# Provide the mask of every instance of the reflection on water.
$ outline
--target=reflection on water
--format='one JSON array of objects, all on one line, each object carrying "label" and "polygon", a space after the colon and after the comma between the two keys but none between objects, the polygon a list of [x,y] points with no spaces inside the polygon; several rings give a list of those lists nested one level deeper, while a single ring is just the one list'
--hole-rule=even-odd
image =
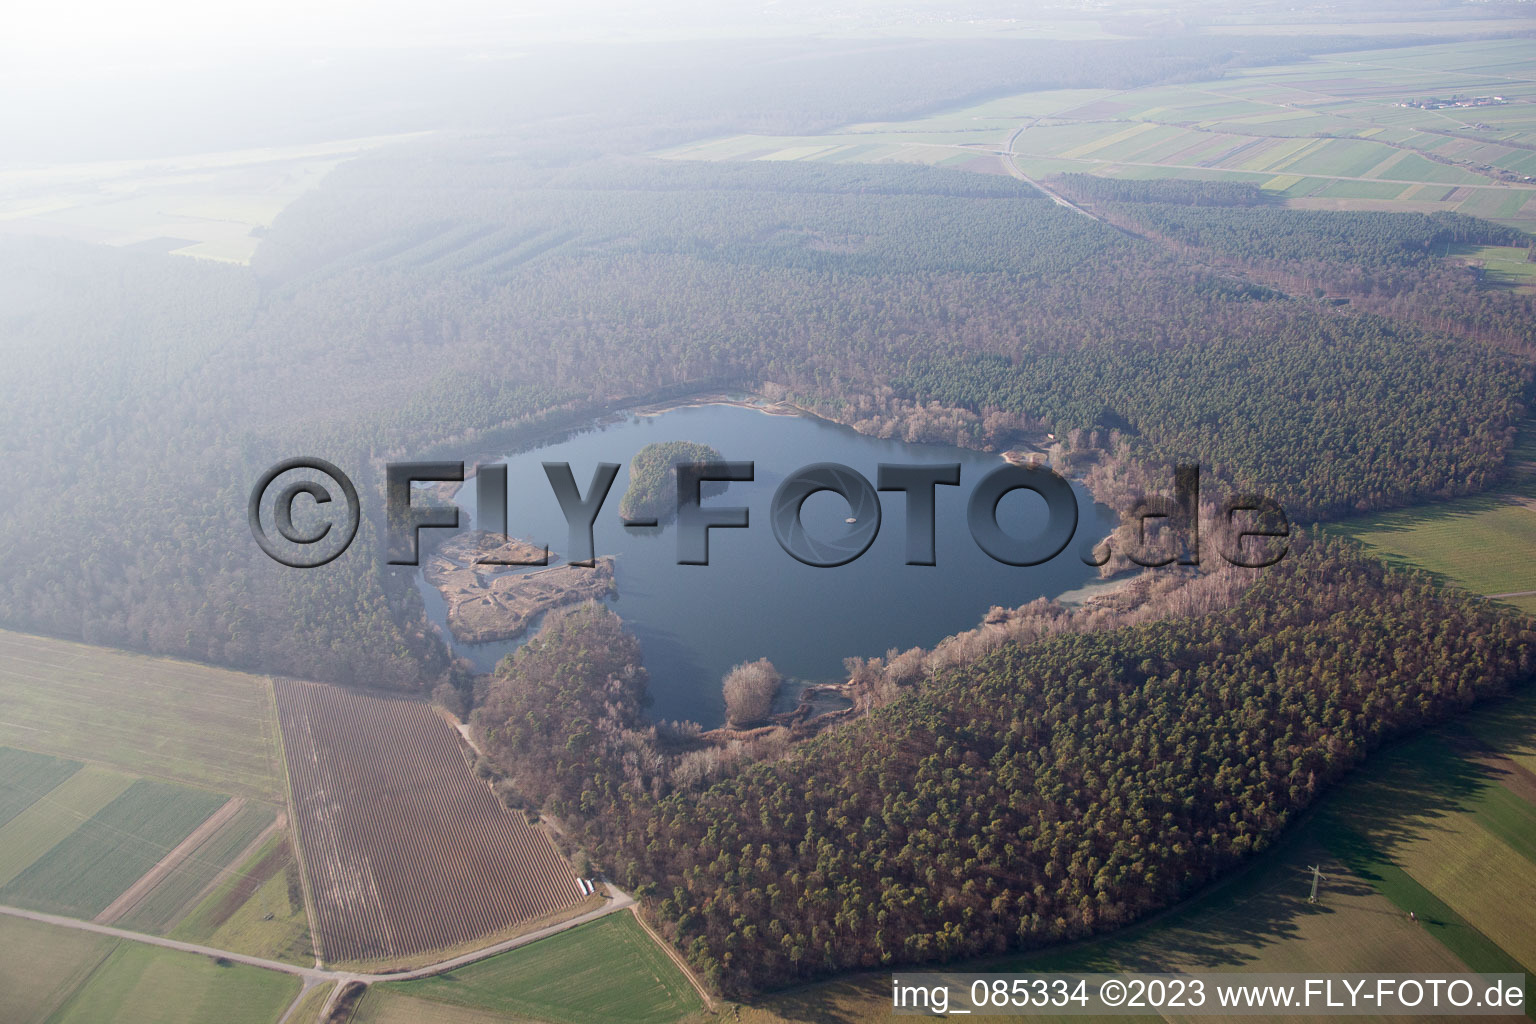
[{"label": "reflection on water", "polygon": [[[811,682],[839,681],[845,656],[878,656],[893,647],[931,646],[944,637],[976,626],[991,605],[1013,606],[1079,589],[1097,574],[1079,555],[1111,530],[1114,516],[1078,486],[1079,532],[1061,555],[1042,566],[1023,568],[996,563],[977,548],[965,525],[966,498],[981,477],[1003,463],[996,454],[866,437],[840,426],[809,417],[771,416],[737,406],[710,405],[622,419],[508,458],[508,531],[560,553],[568,549],[567,527],[541,467],[542,461],[568,461],[583,493],[598,461],[624,465],[595,525],[596,553],[616,555],[618,596],[610,604],[642,642],[656,719],[690,718],[711,726],[723,720],[720,678],[736,663],[768,656],[787,678]],[[961,486],[936,488],[937,566],[905,566],[905,497],[899,492],[883,493],[879,536],[860,559],[835,569],[799,564],[778,546],[767,518],[772,495],[785,476],[811,463],[842,462],[875,482],[879,463],[961,463]],[[706,499],[706,507],[746,506],[750,527],[710,531],[708,566],[677,566],[676,526],[625,530],[617,515],[632,456],[647,444],[673,439],[713,445],[726,459],[755,461],[755,481],[729,484],[721,495]],[[848,505],[835,494],[822,493],[805,502],[803,520],[812,535],[831,539],[847,529]],[[1011,535],[1035,537],[1044,526],[1044,502],[1020,491],[999,504],[999,521]],[[455,651],[487,671],[520,641],[455,645]],[[418,584],[433,622],[444,627],[446,605],[418,573]],[[473,523],[477,482],[471,478],[456,496],[466,528]],[[786,706],[793,703],[795,687],[786,687]]]}]

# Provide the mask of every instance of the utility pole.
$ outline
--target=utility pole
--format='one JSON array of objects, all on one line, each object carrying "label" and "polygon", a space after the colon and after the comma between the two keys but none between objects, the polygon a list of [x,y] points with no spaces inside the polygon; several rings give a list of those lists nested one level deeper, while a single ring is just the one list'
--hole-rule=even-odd
[{"label": "utility pole", "polygon": [[1313,874],[1312,878],[1310,895],[1308,900],[1309,904],[1315,904],[1319,901],[1317,900],[1319,882],[1325,877],[1321,875],[1319,867],[1313,864],[1310,868]]}]

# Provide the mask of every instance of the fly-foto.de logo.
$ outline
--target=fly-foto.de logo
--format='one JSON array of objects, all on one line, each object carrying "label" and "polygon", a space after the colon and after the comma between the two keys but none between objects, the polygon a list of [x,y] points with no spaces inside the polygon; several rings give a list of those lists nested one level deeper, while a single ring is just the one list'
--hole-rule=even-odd
[{"label": "fly-foto.de logo", "polygon": [[[875,482],[847,465],[825,462],[804,466],[783,479],[767,508],[769,524],[782,550],[801,563],[823,569],[845,565],[863,556],[881,529],[882,492],[902,494],[906,514],[905,565],[935,566],[936,489],[962,486],[960,463],[879,464]],[[338,467],[317,457],[282,460],[263,474],[249,494],[248,521],[257,543],[272,559],[291,567],[314,568],[332,561],[350,546],[360,525],[361,506],[356,486]],[[980,478],[966,498],[965,526],[976,545],[997,562],[1023,568],[1049,562],[1065,549],[1077,531],[1079,500],[1066,479],[1046,465],[1005,463]],[[464,462],[398,462],[385,465],[385,522],[388,565],[417,565],[421,530],[458,530],[459,508],[416,502],[416,485],[451,485],[465,480]],[[755,481],[754,461],[679,462],[675,467],[677,565],[708,565],[711,531],[751,528],[751,507],[704,503],[703,485]],[[1199,467],[1179,466],[1173,494],[1147,497],[1125,512],[1136,538],[1144,542],[1151,521],[1162,521],[1165,541],[1153,555],[1141,546],[1123,553],[1138,566],[1200,563]],[[1281,507],[1270,497],[1237,494],[1219,503],[1219,554],[1231,564],[1252,568],[1272,565],[1285,556],[1290,527]],[[545,487],[567,522],[569,564],[590,567],[594,562],[593,530],[622,464],[598,463],[583,493],[568,462],[543,462],[544,481],[519,485]],[[478,465],[476,525],[502,538],[509,535],[507,465]],[[1030,491],[1046,503],[1045,525],[1035,537],[1020,538],[999,523],[998,507],[1007,494]],[[820,492],[838,493],[849,506],[843,533],[830,538],[811,534],[801,518],[806,499]],[[658,518],[620,519],[625,528],[657,528]],[[1111,556],[1103,544],[1082,559],[1100,566]],[[547,548],[541,558],[488,564],[547,565]]]}]

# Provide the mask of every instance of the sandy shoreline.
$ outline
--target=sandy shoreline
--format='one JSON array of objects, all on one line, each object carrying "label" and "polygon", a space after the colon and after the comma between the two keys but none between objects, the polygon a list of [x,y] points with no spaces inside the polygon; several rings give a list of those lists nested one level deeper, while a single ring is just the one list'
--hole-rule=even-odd
[{"label": "sandy shoreline", "polygon": [[1135,573],[1126,572],[1107,579],[1095,579],[1078,588],[1058,595],[1054,600],[1068,608],[1081,608],[1093,600],[1115,595],[1133,584],[1138,577]]}]

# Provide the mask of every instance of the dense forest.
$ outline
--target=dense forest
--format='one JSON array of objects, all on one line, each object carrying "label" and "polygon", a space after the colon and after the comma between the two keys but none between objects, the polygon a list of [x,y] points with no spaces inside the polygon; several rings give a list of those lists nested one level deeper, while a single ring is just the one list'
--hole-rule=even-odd
[{"label": "dense forest", "polygon": [[[50,241],[0,242],[0,285],[11,364],[0,383],[17,503],[58,526],[41,546],[29,520],[12,516],[0,529],[0,625],[307,677],[431,688],[450,672],[446,653],[427,627],[408,575],[379,566],[382,460],[432,455],[470,459],[646,396],[706,386],[754,386],[875,434],[970,445],[1005,444],[1018,430],[1116,432],[1133,459],[1201,461],[1214,482],[1270,494],[1297,520],[1476,491],[1494,483],[1527,396],[1528,368],[1472,338],[1313,301],[1193,263],[1156,239],[1133,237],[1058,208],[1018,181],[938,169],[828,165],[700,165],[645,159],[580,160],[480,137],[411,144],[345,165],[276,220],[249,270]],[[269,563],[253,546],[243,520],[244,489],[278,457],[321,454],[356,477],[370,523],[346,557],[300,573]],[[1162,205],[1216,216],[1229,209]]]},{"label": "dense forest", "polygon": [[1353,303],[1356,307],[1513,352],[1527,361],[1536,356],[1536,298],[1487,284],[1457,256],[1458,246],[1530,246],[1532,239],[1521,231],[1456,213],[1425,214],[1285,209],[1255,186],[1227,182],[1167,181],[1134,182],[1074,174],[1059,176],[1055,184],[1118,225],[1190,253],[1196,253],[1294,294]]},{"label": "dense forest", "polygon": [[638,732],[646,678],[614,615],[594,606],[571,612],[501,667],[475,720],[483,739],[523,794],[548,809],[624,885],[635,889],[696,966],[727,993],[740,994],[842,970],[951,960],[1090,935],[1163,907],[1266,846],[1295,815],[1385,739],[1438,720],[1526,678],[1536,664],[1536,634],[1530,621],[1415,575],[1391,571],[1338,541],[1317,540],[1259,579],[1229,610],[1118,629],[1006,644],[769,763],[749,763],[701,790],[669,788],[663,751],[679,737]]}]

